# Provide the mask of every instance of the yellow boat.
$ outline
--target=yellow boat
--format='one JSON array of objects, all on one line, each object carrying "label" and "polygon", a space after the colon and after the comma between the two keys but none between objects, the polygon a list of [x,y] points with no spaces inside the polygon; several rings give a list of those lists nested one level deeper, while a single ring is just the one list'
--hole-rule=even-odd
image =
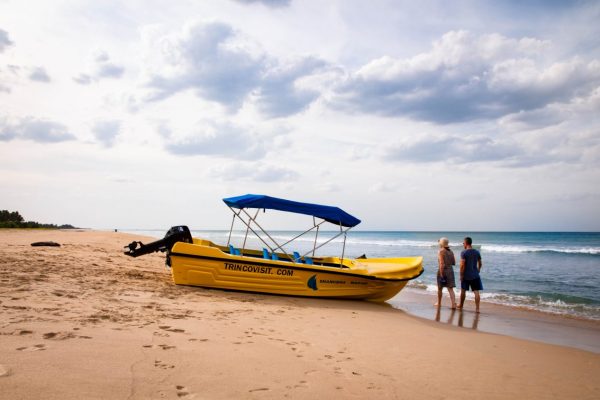
[{"label": "yellow boat", "polygon": [[[297,202],[261,195],[246,195],[223,199],[234,213],[228,244],[224,247],[202,238],[193,238],[187,226],[172,227],[163,239],[145,245],[140,242],[133,242],[125,247],[125,254],[135,257],[155,251],[165,251],[175,284],[198,286],[213,288],[296,296],[356,299],[380,302],[395,296],[411,280],[423,274],[422,257],[374,258],[344,258],[346,236],[349,229],[361,222],[356,218],[336,207]],[[309,215],[313,216],[313,227],[283,244],[277,243],[256,221],[256,217],[249,214],[248,209],[270,209]],[[344,237],[342,257],[315,257],[316,250],[340,236]],[[304,254],[286,251],[287,247],[299,237],[315,230],[314,247]],[[241,220],[247,228],[243,248],[236,248],[230,243],[235,219]],[[340,232],[317,246],[317,240],[320,226],[326,222],[338,225]],[[262,251],[244,248],[250,231],[266,246]],[[315,218],[320,218],[321,222],[317,223]]]}]

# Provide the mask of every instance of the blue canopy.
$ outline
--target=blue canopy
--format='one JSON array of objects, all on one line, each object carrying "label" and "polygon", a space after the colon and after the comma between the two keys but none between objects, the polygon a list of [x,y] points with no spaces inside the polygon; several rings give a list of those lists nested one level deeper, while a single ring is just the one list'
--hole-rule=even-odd
[{"label": "blue canopy", "polygon": [[331,223],[348,227],[353,227],[359,224],[361,221],[337,207],[298,202],[262,195],[247,194],[241,196],[226,198],[222,200],[230,207],[241,209],[246,208],[256,208],[271,209],[301,214],[309,215],[323,219]]}]

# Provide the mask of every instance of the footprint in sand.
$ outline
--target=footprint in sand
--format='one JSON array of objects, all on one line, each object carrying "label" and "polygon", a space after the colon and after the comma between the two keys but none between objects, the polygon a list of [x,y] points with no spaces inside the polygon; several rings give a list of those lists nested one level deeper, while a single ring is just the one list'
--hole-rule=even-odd
[{"label": "footprint in sand", "polygon": [[9,376],[11,372],[9,368],[1,364],[0,365],[0,378],[3,377]]},{"label": "footprint in sand", "polygon": [[70,332],[50,332],[43,334],[43,339],[54,340],[64,340],[74,338],[77,336],[74,333]]},{"label": "footprint in sand", "polygon": [[178,397],[183,397],[189,395],[189,392],[185,389],[187,388],[181,385],[177,385],[176,388],[177,392],[176,392]]},{"label": "footprint in sand", "polygon": [[20,347],[15,350],[19,351],[41,351],[46,350],[46,348],[45,344],[38,344],[31,347]]},{"label": "footprint in sand", "polygon": [[176,348],[176,346],[172,346],[164,344],[161,344],[157,346],[164,350],[168,350]]},{"label": "footprint in sand", "polygon": [[174,328],[173,328],[169,326],[163,325],[165,326],[159,326],[159,328],[167,331],[177,333],[182,333],[186,331],[184,329]]},{"label": "footprint in sand", "polygon": [[304,380],[300,380],[298,384],[294,385],[294,388],[306,388],[308,387],[307,383],[308,382]]},{"label": "footprint in sand", "polygon": [[166,364],[159,360],[155,360],[154,365],[156,368],[167,369],[172,369],[176,366],[172,365]]},{"label": "footprint in sand", "polygon": [[269,391],[270,389],[266,387],[260,387],[262,388],[257,388],[249,390],[249,392],[253,392],[262,391]]}]

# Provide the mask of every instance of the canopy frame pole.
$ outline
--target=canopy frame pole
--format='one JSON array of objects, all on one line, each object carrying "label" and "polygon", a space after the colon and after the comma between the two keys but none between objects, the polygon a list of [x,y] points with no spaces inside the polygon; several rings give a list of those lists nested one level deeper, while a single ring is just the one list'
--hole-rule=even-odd
[{"label": "canopy frame pole", "polygon": [[[279,248],[289,259],[293,259],[292,258],[278,243],[278,242],[273,239],[261,226],[256,220],[252,220],[267,237],[276,245],[275,249]],[[252,218],[245,209],[241,209],[248,217],[248,218],[252,219]],[[250,229],[258,236],[258,235],[251,227]],[[274,248],[273,250],[270,246],[268,246],[271,250],[273,252],[274,252]],[[267,243],[263,241],[263,243],[265,243],[266,244]]]},{"label": "canopy frame pole", "polygon": [[[323,246],[329,243],[330,242],[343,234],[347,233],[352,227],[348,227],[348,228],[334,236],[328,240],[318,246],[317,246],[312,250],[314,255],[314,250],[318,249]],[[302,256],[305,256],[312,252],[310,251],[309,251]]]},{"label": "canopy frame pole", "polygon": [[[289,240],[281,245],[281,248],[291,242],[299,238],[304,235],[313,230],[322,224],[326,222],[325,219],[318,224],[312,227],[304,232]],[[276,247],[275,249],[277,249]]]},{"label": "canopy frame pole", "polygon": [[250,227],[249,226],[249,224],[238,214],[242,212],[241,208],[239,213],[236,213],[231,206],[228,206],[232,211],[234,214],[238,216],[240,220],[244,225],[248,226],[250,230],[257,236],[260,241],[272,251],[274,251],[273,250],[270,244],[267,243],[256,231]]},{"label": "canopy frame pole", "polygon": [[[250,222],[247,226],[246,233],[245,235],[241,253],[243,254],[246,245],[248,234],[250,227]],[[250,220],[253,221],[255,221],[259,213],[260,209],[257,209],[256,213],[253,219]]]},{"label": "canopy frame pole", "polygon": [[316,222],[314,215],[313,218],[313,225],[316,226],[315,240],[314,241],[312,253],[312,257],[316,256],[315,255],[315,253],[317,241],[319,230],[319,225],[321,224],[317,225]]},{"label": "canopy frame pole", "polygon": [[228,206],[233,213],[233,216],[231,225],[228,239],[227,246],[227,248],[230,244],[232,233],[236,216],[240,217],[239,216],[238,213],[235,212],[232,208]]},{"label": "canopy frame pole", "polygon": [[[345,253],[345,249],[347,236],[347,232],[344,232],[344,238],[342,251],[342,255],[340,261],[340,268],[344,267],[343,266],[343,262]],[[340,231],[342,231],[342,226],[340,222]]]},{"label": "canopy frame pole", "polygon": [[[347,236],[347,232],[353,227],[348,227],[344,230],[342,223],[338,224],[341,232],[317,246],[318,237],[320,226],[327,221],[323,220],[317,224],[316,221],[315,216],[313,216],[313,227],[291,239],[281,245],[267,232],[262,227],[256,220],[259,213],[260,207],[253,218],[244,208],[240,208],[240,212],[236,212],[231,206],[227,205],[233,213],[233,217],[228,240],[228,247],[230,243],[236,215],[247,228],[242,249],[242,254],[245,247],[249,231],[252,231],[262,243],[268,247],[270,251],[274,253],[275,250],[280,249],[285,255],[289,259],[293,262],[296,260],[282,247],[316,228],[314,245],[312,250],[310,250],[300,257],[304,257],[311,253],[314,258],[316,250],[331,242],[339,236],[344,235],[342,254],[340,261],[340,267],[343,267],[343,261],[345,254],[345,248]],[[261,231],[275,244],[274,248],[262,238],[260,234],[251,227],[253,221]],[[244,220],[241,215],[242,211],[248,218],[248,221]]]}]

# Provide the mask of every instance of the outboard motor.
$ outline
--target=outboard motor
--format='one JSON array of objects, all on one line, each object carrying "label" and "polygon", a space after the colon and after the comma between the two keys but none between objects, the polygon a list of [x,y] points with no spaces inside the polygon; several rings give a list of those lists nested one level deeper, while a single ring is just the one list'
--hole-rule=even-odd
[{"label": "outboard motor", "polygon": [[174,244],[178,242],[193,243],[192,236],[188,227],[186,226],[173,226],[167,232],[164,238],[144,245],[141,241],[134,241],[125,247],[124,254],[129,256],[136,257],[155,252],[162,251],[160,252],[170,251]]}]

